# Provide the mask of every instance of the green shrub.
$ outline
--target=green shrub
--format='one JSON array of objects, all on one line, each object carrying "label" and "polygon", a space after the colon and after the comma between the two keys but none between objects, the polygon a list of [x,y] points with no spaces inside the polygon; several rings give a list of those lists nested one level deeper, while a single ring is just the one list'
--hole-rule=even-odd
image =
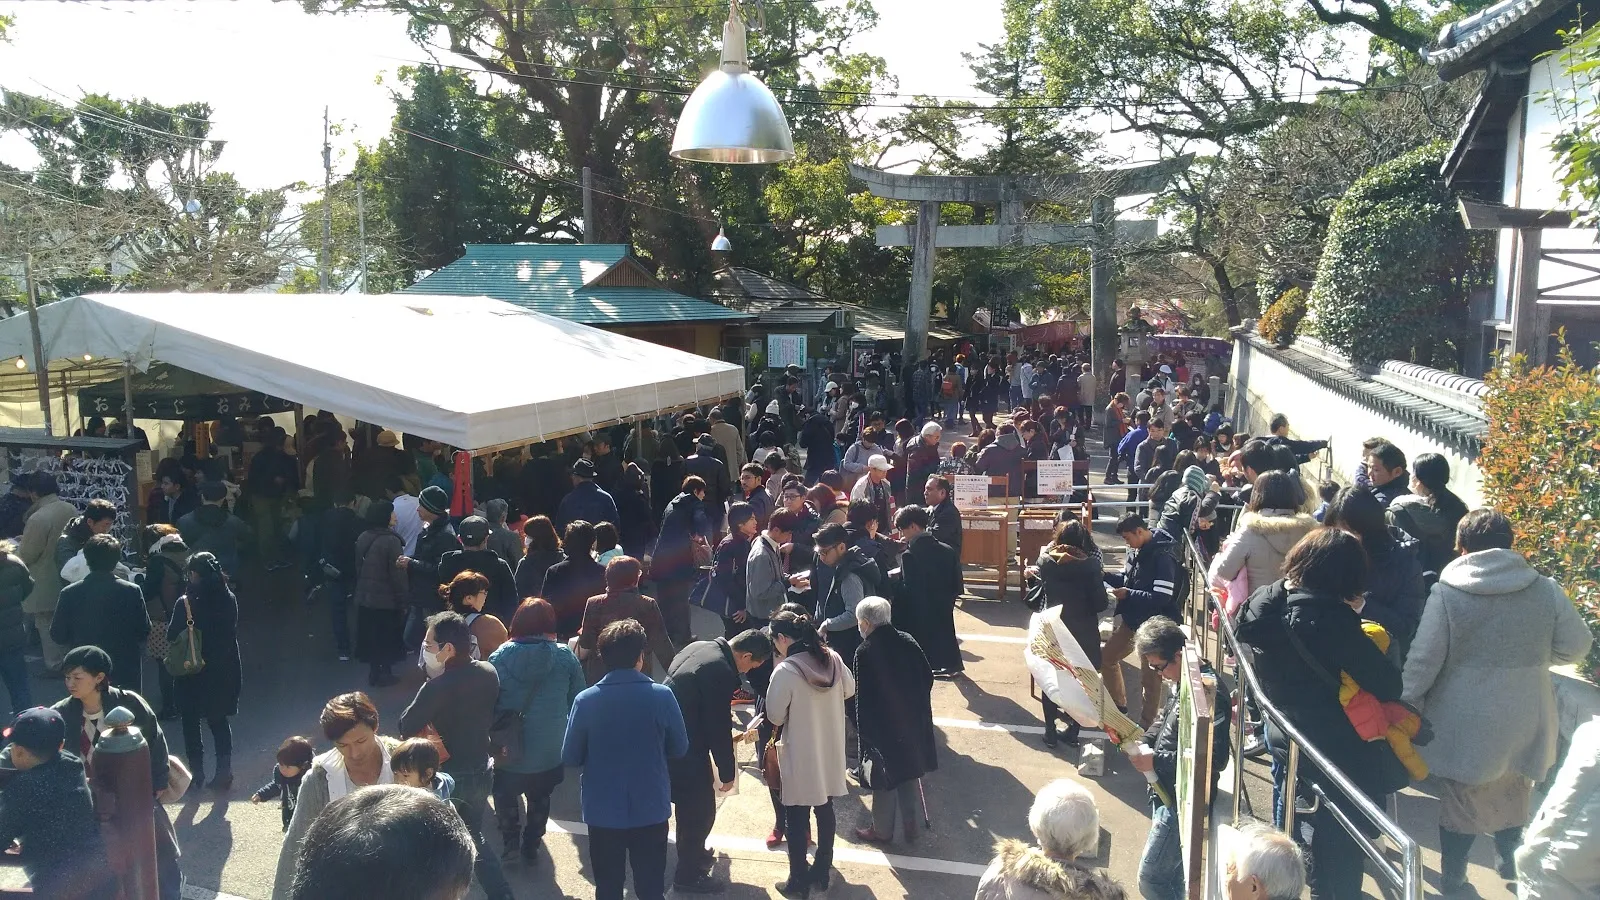
[{"label": "green shrub", "polygon": [[[1558,365],[1530,369],[1521,355],[1487,376],[1490,391],[1484,403],[1490,426],[1479,460],[1487,501],[1510,518],[1517,536],[1517,546],[1540,571],[1559,581],[1600,638],[1600,490],[1594,489],[1600,468],[1600,387],[1594,372],[1577,366],[1563,336]],[[1600,682],[1600,643],[1598,639],[1584,668],[1586,676]]]},{"label": "green shrub", "polygon": [[1278,346],[1286,346],[1292,341],[1307,311],[1307,299],[1304,291],[1299,286],[1293,286],[1282,293],[1263,313],[1257,325],[1257,331],[1262,337]]},{"label": "green shrub", "polygon": [[1489,231],[1476,238],[1466,230],[1458,214],[1456,199],[1439,174],[1448,146],[1441,142],[1422,147],[1374,168],[1357,180],[1336,205],[1310,297],[1311,333],[1361,362],[1395,359],[1453,368],[1459,355],[1453,346],[1467,330],[1467,295],[1474,286],[1486,282],[1493,270]]}]

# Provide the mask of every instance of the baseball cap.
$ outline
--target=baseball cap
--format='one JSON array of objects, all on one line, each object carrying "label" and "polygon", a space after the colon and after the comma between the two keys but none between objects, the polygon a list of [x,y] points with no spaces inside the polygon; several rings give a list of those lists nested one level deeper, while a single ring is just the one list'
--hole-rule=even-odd
[{"label": "baseball cap", "polygon": [[458,534],[463,543],[467,545],[475,545],[481,543],[487,539],[490,529],[487,519],[481,516],[474,515],[463,519],[458,528]]},{"label": "baseball cap", "polygon": [[869,468],[880,471],[888,471],[892,469],[892,465],[888,459],[882,454],[874,454],[869,457],[868,464]]},{"label": "baseball cap", "polygon": [[53,709],[42,707],[37,707],[21,712],[10,727],[3,732],[5,738],[12,743],[19,745],[38,755],[49,756],[61,750],[65,735],[64,721],[60,713]]},{"label": "baseball cap", "polygon": [[1163,374],[1172,374],[1172,370],[1169,366],[1164,364],[1160,366],[1159,371]]},{"label": "baseball cap", "polygon": [[824,390],[827,391],[831,391],[840,389],[839,385],[835,381],[830,381],[826,383]]}]

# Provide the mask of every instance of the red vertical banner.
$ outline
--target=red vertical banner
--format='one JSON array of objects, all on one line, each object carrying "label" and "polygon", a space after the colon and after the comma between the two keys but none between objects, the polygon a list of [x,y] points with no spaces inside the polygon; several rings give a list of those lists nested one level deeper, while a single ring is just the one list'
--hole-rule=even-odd
[{"label": "red vertical banner", "polygon": [[453,480],[454,490],[451,507],[451,514],[456,518],[473,515],[472,471],[472,458],[469,452],[457,450],[453,455]]}]

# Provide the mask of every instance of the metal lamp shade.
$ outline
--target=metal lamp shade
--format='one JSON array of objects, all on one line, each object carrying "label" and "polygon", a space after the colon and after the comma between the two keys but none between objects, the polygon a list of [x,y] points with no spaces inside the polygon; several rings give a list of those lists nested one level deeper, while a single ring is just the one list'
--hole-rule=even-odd
[{"label": "metal lamp shade", "polygon": [[732,248],[731,242],[726,235],[724,230],[719,228],[719,231],[712,243],[711,248],[712,252],[730,252]]},{"label": "metal lamp shade", "polygon": [[696,89],[686,103],[674,136],[671,155],[682,160],[727,164],[769,164],[791,159],[795,154],[790,127],[777,100],[760,79],[746,71],[731,71],[725,67],[710,74]]},{"label": "metal lamp shade", "polygon": [[732,0],[728,22],[724,23],[721,65],[698,86],[684,106],[670,152],[672,156],[681,160],[727,164],[766,164],[784,161],[795,156],[792,136],[785,115],[774,95],[749,69],[745,26],[739,15],[739,0]]}]

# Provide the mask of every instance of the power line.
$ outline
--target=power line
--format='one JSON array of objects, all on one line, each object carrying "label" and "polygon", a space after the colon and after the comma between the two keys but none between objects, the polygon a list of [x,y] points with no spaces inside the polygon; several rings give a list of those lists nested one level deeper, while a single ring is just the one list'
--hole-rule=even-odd
[{"label": "power line", "polygon": [[[473,156],[486,161],[520,173],[536,180],[562,184],[582,190],[583,184],[561,177],[542,173],[516,162],[504,160],[460,146],[440,138],[395,125],[391,125],[391,130]],[[698,221],[721,225],[725,224],[724,220],[676,210],[595,187],[591,185],[589,190],[593,193],[614,198],[632,205],[648,208]],[[762,223],[733,223],[735,227],[781,227],[778,223],[766,222]],[[601,175],[611,180],[620,180]]]}]

